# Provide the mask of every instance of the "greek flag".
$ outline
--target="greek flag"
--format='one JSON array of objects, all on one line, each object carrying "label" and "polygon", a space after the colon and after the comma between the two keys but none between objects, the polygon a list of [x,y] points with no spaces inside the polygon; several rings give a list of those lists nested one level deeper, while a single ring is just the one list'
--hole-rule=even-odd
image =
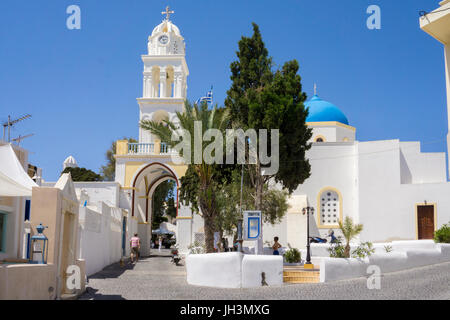
[{"label": "greek flag", "polygon": [[199,105],[204,101],[206,101],[209,107],[210,106],[213,104],[213,87],[211,87],[211,89],[206,95],[206,96],[199,98],[196,102],[197,105]]}]

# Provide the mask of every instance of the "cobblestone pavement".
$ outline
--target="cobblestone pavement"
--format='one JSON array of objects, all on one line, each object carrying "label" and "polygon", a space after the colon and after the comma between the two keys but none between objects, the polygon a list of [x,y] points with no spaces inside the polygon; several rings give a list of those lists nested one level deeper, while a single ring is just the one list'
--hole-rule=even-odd
[{"label": "cobblestone pavement", "polygon": [[86,293],[79,299],[83,300],[92,299],[132,299],[136,300],[147,299],[157,299],[172,300],[183,299],[187,300],[224,299],[236,300],[241,299],[255,299],[259,300],[272,299],[378,299],[443,299],[450,300],[450,263],[446,263],[383,275],[380,290],[367,290],[367,278],[362,278],[328,283],[312,284],[290,284],[274,287],[265,287],[250,289],[221,289],[191,286],[186,283],[185,266],[176,266],[170,262],[169,250],[162,250],[161,254],[142,259],[136,264],[122,267],[118,264],[111,265],[100,272],[90,277]]}]

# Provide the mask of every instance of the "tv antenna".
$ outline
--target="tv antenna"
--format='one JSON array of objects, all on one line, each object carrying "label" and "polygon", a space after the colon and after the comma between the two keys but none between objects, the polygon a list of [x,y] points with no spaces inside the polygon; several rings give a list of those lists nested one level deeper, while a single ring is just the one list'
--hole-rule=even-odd
[{"label": "tv antenna", "polygon": [[31,115],[29,114],[26,115],[20,118],[13,120],[11,120],[11,116],[8,116],[8,121],[3,124],[3,138],[4,142],[5,140],[6,129],[8,129],[8,141],[6,142],[11,142],[10,131],[11,131],[11,127],[17,123],[26,119],[31,118]]},{"label": "tv antenna", "polygon": [[17,142],[17,145],[20,145],[20,142],[25,139],[29,137],[34,136],[34,134],[27,134],[29,135],[22,136],[18,135],[20,136],[16,138],[11,140],[13,142]]}]

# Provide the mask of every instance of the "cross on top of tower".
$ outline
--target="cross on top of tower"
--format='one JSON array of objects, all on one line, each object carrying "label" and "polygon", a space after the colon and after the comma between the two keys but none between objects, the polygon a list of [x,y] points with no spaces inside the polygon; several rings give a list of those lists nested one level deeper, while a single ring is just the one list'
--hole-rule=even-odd
[{"label": "cross on top of tower", "polygon": [[166,11],[161,12],[162,15],[166,15],[166,19],[164,20],[168,20],[170,19],[170,15],[175,13],[174,11],[170,11],[170,7],[168,5],[166,8]]}]

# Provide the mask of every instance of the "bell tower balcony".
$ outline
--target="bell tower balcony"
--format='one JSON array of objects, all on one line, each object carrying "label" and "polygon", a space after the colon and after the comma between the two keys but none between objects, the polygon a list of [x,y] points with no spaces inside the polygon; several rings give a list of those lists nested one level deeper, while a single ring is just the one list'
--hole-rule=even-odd
[{"label": "bell tower balcony", "polygon": [[126,140],[119,140],[116,144],[116,155],[122,155],[120,156],[127,155],[177,155],[177,152],[171,148],[165,143],[156,142],[152,143],[130,143]]}]

